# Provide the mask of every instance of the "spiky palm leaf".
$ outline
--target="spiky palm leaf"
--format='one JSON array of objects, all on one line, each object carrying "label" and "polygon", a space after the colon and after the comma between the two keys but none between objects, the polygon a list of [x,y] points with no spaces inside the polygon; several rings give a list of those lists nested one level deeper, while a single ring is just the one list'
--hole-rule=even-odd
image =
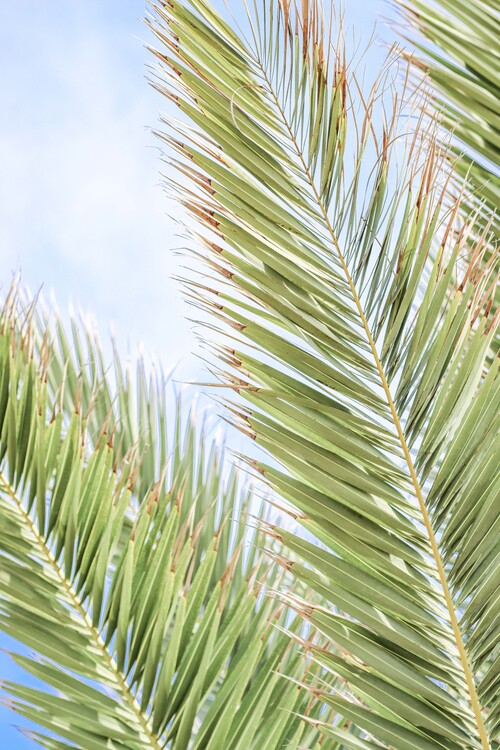
[{"label": "spiky palm leaf", "polygon": [[486,0],[471,3],[464,0],[439,0],[435,3],[424,0],[396,0],[407,23],[402,32],[421,54],[412,56],[412,65],[429,77],[435,88],[434,103],[441,111],[443,124],[452,131],[458,144],[454,151],[459,158],[456,162],[456,170],[462,178],[467,177],[475,189],[476,199],[484,202],[499,239],[500,235],[500,223],[497,215],[500,198],[500,117],[498,103],[500,99],[500,53],[498,43],[499,18],[497,2]]},{"label": "spiky palm leaf", "polygon": [[192,282],[190,295],[232,330],[233,343],[217,349],[227,369],[221,376],[245,400],[232,407],[241,426],[282,465],[255,463],[271,487],[290,503],[308,535],[304,537],[283,528],[273,529],[300,561],[279,560],[330,604],[314,606],[284,592],[285,599],[337,647],[330,652],[311,646],[317,660],[348,688],[320,693],[323,701],[365,732],[357,740],[327,726],[343,747],[388,747],[398,750],[489,749],[500,731],[500,708],[498,492],[499,488],[498,363],[487,354],[499,319],[491,303],[496,279],[488,234],[479,238],[457,219],[463,205],[450,195],[448,162],[432,135],[385,72],[370,91],[360,84],[340,45],[333,45],[318,2],[256,1],[242,32],[222,18],[206,0],[169,0],[155,5],[152,26],[160,44],[154,85],[195,124],[192,128],[169,117],[163,139],[179,175],[177,193],[196,221],[213,281]]},{"label": "spiky palm leaf", "polygon": [[252,541],[240,520],[251,498],[234,472],[226,473],[222,449],[192,419],[186,426],[179,405],[168,408],[162,378],[147,380],[141,364],[135,377],[125,375],[116,356],[112,386],[96,337],[89,333],[84,346],[77,325],[69,342],[59,321],[51,321],[31,304],[21,303],[14,288],[0,312],[0,628],[29,649],[11,656],[38,684],[3,683],[11,707],[43,728],[26,734],[45,748],[101,748],[204,750],[262,748],[274,750],[303,742],[312,748],[318,747],[319,732],[299,715],[319,716],[293,682],[280,678],[282,670],[299,681],[310,668],[281,631],[286,621],[282,603],[258,599],[261,585],[274,583],[261,566],[259,542],[243,555],[242,546]]}]

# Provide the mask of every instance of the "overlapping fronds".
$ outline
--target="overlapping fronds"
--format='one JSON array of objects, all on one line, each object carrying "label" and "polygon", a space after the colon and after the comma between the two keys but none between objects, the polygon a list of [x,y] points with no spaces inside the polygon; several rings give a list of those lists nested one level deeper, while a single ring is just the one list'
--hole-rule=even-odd
[{"label": "overlapping fronds", "polygon": [[421,53],[412,57],[412,64],[430,78],[435,89],[434,104],[440,110],[444,125],[452,131],[458,141],[454,153],[460,156],[455,167],[462,178],[467,177],[475,189],[475,198],[484,203],[488,213],[493,216],[493,225],[498,239],[500,235],[500,224],[497,213],[500,202],[500,117],[498,103],[500,99],[500,52],[498,41],[500,22],[498,4],[491,0],[481,0],[473,3],[462,0],[439,0],[435,3],[424,0],[396,0],[406,22],[402,32]]},{"label": "overlapping fronds", "polygon": [[[194,233],[203,246],[211,281],[194,280],[189,293],[225,329],[227,345],[215,347],[225,367],[220,378],[242,397],[231,406],[236,422],[280,463],[261,461],[253,465],[288,504],[308,534],[301,536],[275,525],[271,530],[293,553],[293,559],[275,558],[330,604],[318,607],[284,591],[283,598],[335,646],[330,651],[307,644],[317,659],[346,689],[313,689],[327,705],[363,731],[355,741],[331,726],[325,728],[344,747],[389,747],[397,750],[490,749],[500,727],[499,583],[498,504],[499,479],[498,364],[488,353],[500,316],[494,308],[496,259],[487,229],[478,238],[473,214],[469,223],[459,220],[465,203],[448,189],[451,166],[421,112],[393,83],[391,70],[380,73],[372,89],[361,84],[341,45],[330,38],[334,22],[314,0],[296,4],[286,0],[252,3],[242,29],[220,16],[206,0],[168,0],[154,6],[152,28],[158,40],[154,86],[182,111],[179,123],[169,116],[163,138],[172,165],[178,170],[177,193],[196,223]],[[230,10],[239,19],[244,4]]]},{"label": "overlapping fronds", "polygon": [[13,289],[1,309],[0,327],[0,628],[26,647],[12,658],[32,676],[27,684],[3,683],[4,697],[15,711],[42,727],[26,734],[45,748],[80,748],[84,750],[157,748],[211,750],[283,749],[303,742],[316,749],[320,732],[302,716],[319,719],[318,710],[292,681],[281,678],[281,671],[299,681],[316,670],[297,653],[282,630],[287,617],[282,603],[261,596],[262,586],[278,585],[261,562],[262,538],[250,547],[251,535],[241,522],[251,497],[234,472],[226,472],[222,449],[192,420],[186,425],[179,405],[167,409],[161,376],[148,382],[141,364],[135,377],[123,375],[119,359],[115,358],[114,378],[106,371],[98,343],[90,333],[84,348],[77,324],[69,341],[59,321],[51,321]]}]

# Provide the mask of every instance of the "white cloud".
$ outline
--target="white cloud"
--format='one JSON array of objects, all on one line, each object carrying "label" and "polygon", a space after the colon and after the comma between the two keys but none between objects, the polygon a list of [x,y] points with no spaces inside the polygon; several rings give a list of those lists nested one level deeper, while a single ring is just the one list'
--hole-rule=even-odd
[{"label": "white cloud", "polygon": [[[125,14],[129,25],[118,30],[103,26],[91,4],[88,15],[56,1],[44,26],[42,35],[34,19],[23,19],[24,2],[19,13],[7,19],[13,43],[2,53],[4,57],[11,51],[10,78],[2,81],[0,95],[8,105],[0,130],[0,285],[5,288],[13,270],[21,269],[23,278],[32,287],[54,288],[62,309],[70,298],[93,312],[105,332],[113,319],[121,346],[143,339],[146,350],[157,350],[167,367],[196,348],[183,315],[182,297],[169,277],[178,267],[172,249],[180,244],[174,223],[164,214],[177,211],[158,185],[160,164],[153,137],[145,127],[155,124],[162,102],[146,84],[143,64],[148,55],[133,34],[147,34],[135,20],[140,13],[140,4],[130,4]],[[30,56],[16,54],[22,48],[30,50]]]}]

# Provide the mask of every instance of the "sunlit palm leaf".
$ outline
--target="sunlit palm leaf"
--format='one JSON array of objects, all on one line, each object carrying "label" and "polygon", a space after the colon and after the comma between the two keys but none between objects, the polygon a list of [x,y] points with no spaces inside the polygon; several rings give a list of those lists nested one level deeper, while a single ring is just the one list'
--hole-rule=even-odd
[{"label": "sunlit palm leaf", "polygon": [[[455,167],[462,177],[468,176],[476,191],[476,197],[485,203],[489,214],[497,214],[500,200],[500,117],[498,104],[500,97],[500,53],[498,43],[499,16],[497,3],[487,0],[480,0],[472,3],[461,0],[439,0],[435,3],[424,0],[396,0],[409,26],[402,31],[422,54],[411,62],[429,76],[435,88],[435,103],[441,110],[445,126],[452,130],[458,141],[456,152],[461,156]],[[494,226],[498,237],[500,233],[500,222],[495,217]]]},{"label": "sunlit palm leaf", "polygon": [[[118,392],[114,398],[99,345],[90,333],[84,350],[77,327],[69,344],[60,323],[48,320],[25,302],[22,306],[15,288],[3,306],[0,321],[0,627],[34,653],[12,654],[15,661],[41,683],[4,683],[12,708],[47,731],[27,734],[46,748],[159,748],[207,750],[287,747],[292,740],[316,748],[320,733],[298,715],[318,715],[309,698],[298,692],[294,683],[279,677],[282,670],[299,681],[310,669],[276,625],[285,625],[283,606],[268,598],[257,604],[261,584],[274,585],[260,562],[262,539],[242,556],[242,547],[252,540],[240,520],[251,497],[233,472],[226,473],[222,449],[192,420],[185,426],[179,404],[167,408],[162,377],[147,381],[141,364],[136,375],[137,399],[132,392],[134,377],[122,378],[119,360],[114,360]],[[177,422],[171,434],[175,450],[167,450],[167,420]]]},{"label": "sunlit palm leaf", "polygon": [[396,750],[490,747],[499,725],[498,670],[498,590],[500,550],[493,527],[498,489],[498,363],[487,356],[499,317],[492,308],[495,260],[487,232],[479,239],[457,220],[462,206],[449,194],[447,161],[404,98],[388,93],[388,73],[366,92],[346,63],[342,46],[333,47],[316,2],[303,2],[298,13],[287,0],[258,4],[245,27],[248,39],[221,19],[205,0],[171,0],[155,7],[153,29],[161,43],[155,86],[195,123],[194,130],[169,118],[163,138],[179,174],[178,195],[197,221],[208,264],[222,279],[191,284],[191,296],[232,328],[233,343],[218,350],[228,369],[222,376],[246,400],[246,408],[236,404],[240,426],[279,461],[285,471],[261,462],[255,467],[298,512],[300,522],[322,545],[278,527],[271,530],[302,562],[277,560],[332,605],[317,607],[285,593],[288,602],[338,647],[337,653],[311,647],[318,661],[350,687],[344,692],[325,692],[321,698],[334,710],[365,731],[366,748],[372,738]]}]

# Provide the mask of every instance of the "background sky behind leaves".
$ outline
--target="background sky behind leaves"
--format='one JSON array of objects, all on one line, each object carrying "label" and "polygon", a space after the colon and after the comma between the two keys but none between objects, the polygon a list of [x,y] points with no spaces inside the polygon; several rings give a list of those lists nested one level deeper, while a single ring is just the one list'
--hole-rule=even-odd
[{"label": "background sky behind leaves", "polygon": [[[120,352],[124,357],[141,345],[147,355],[155,353],[167,371],[177,365],[176,378],[196,378],[201,372],[191,325],[184,318],[187,310],[171,277],[183,262],[172,252],[183,245],[171,216],[179,213],[160,188],[158,150],[148,128],[156,125],[163,102],[145,82],[145,65],[150,61],[143,43],[150,38],[141,20],[146,11],[145,0],[0,0],[0,165],[0,296],[18,271],[33,292],[42,287],[46,299],[53,291],[63,313],[71,302],[92,315],[105,341],[113,323]],[[379,19],[391,9],[383,0],[347,0],[346,26],[355,28],[355,39],[366,45],[379,18],[378,34],[387,41],[393,37]],[[0,747],[17,750],[34,747],[14,727],[18,719],[7,709],[0,706]],[[367,69],[377,70],[385,54],[379,42],[364,56]],[[18,679],[20,675],[0,651],[0,679]],[[6,649],[13,645],[0,636],[0,647]],[[231,7],[242,7],[240,0],[231,0]]]}]

